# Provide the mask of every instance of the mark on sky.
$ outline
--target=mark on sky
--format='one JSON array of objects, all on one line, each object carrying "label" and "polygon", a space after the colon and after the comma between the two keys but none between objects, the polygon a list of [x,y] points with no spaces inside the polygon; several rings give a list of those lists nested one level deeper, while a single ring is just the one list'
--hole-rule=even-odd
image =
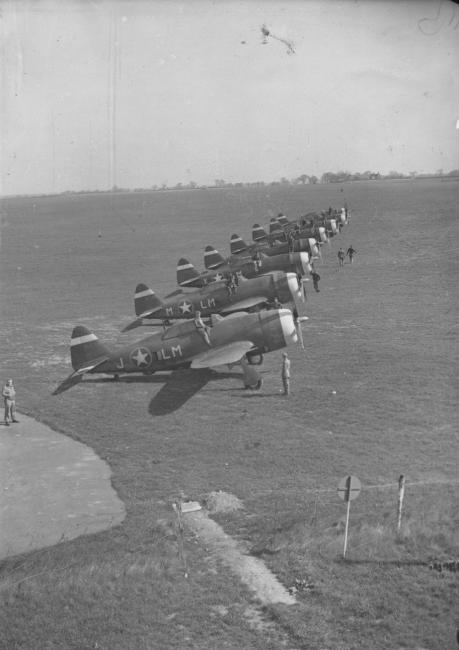
[{"label": "mark on sky", "polygon": [[431,36],[435,35],[443,28],[452,27],[455,31],[459,25],[459,20],[456,3],[448,0],[440,0],[440,1],[437,7],[436,15],[433,17],[424,17],[418,21],[418,28],[423,34]]},{"label": "mark on sky", "polygon": [[264,25],[260,28],[263,36],[262,43],[266,45],[268,41],[268,37],[279,41],[287,46],[287,54],[291,55],[295,53],[294,44],[290,41],[280,38],[275,35]]}]

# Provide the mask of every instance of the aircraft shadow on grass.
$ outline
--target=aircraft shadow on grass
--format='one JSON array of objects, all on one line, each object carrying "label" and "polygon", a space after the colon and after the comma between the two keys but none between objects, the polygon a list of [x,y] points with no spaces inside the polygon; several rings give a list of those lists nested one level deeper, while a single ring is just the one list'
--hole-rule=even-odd
[{"label": "aircraft shadow on grass", "polygon": [[[153,416],[167,415],[179,409],[209,382],[224,379],[242,379],[242,374],[235,372],[218,372],[208,369],[185,370],[174,371],[169,374],[155,375],[139,375],[121,376],[116,383],[128,383],[164,384],[157,394],[149,401],[148,412]],[[102,378],[87,378],[78,385],[82,386],[94,384],[113,383],[113,379],[108,377]],[[238,386],[224,390],[238,390]]]}]

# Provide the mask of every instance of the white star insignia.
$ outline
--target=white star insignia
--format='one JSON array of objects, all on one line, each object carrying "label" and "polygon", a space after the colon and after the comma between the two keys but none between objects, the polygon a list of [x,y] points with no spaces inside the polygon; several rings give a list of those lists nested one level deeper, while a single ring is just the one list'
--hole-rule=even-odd
[{"label": "white star insignia", "polygon": [[183,314],[187,313],[191,313],[192,309],[192,304],[186,301],[181,302],[183,303],[179,303],[179,308],[182,312]]},{"label": "white star insignia", "polygon": [[223,280],[223,275],[221,273],[217,273],[214,277],[215,281],[219,281]]},{"label": "white star insignia", "polygon": [[151,355],[148,349],[140,348],[135,350],[131,355],[131,359],[136,363],[137,367],[144,366],[149,366],[151,362]]}]

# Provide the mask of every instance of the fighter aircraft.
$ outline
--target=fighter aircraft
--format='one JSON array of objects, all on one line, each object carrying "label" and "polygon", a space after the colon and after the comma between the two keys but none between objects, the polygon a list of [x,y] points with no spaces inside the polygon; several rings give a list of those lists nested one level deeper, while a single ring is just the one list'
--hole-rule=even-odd
[{"label": "fighter aircraft", "polygon": [[278,241],[274,242],[272,240],[268,243],[268,236],[262,227],[255,223],[252,230],[252,237],[255,243],[248,246],[245,241],[237,234],[232,235],[230,241],[230,249],[233,256],[250,254],[252,256],[258,252],[263,253],[268,256],[274,256],[291,252],[307,252],[311,258],[319,256],[319,251],[315,237],[305,238],[292,238],[291,243],[287,241],[283,242]]},{"label": "fighter aircraft", "polygon": [[223,280],[216,281],[206,285],[201,288],[188,291],[180,289],[167,296],[162,300],[148,287],[144,284],[137,285],[134,299],[136,319],[125,327],[123,331],[128,331],[143,324],[144,319],[159,321],[163,322],[171,320],[193,318],[198,310],[203,318],[216,313],[225,315],[234,312],[250,310],[275,304],[295,303],[295,307],[305,299],[302,284],[295,273],[285,273],[280,270],[267,275],[261,275],[252,279],[241,277],[238,285],[229,285]]},{"label": "fighter aircraft", "polygon": [[279,255],[269,257],[260,252],[258,259],[235,258],[229,264],[216,250],[209,246],[206,250],[205,261],[213,266],[199,273],[192,263],[184,258],[179,259],[177,269],[177,284],[182,287],[202,287],[212,282],[227,279],[236,272],[247,278],[252,278],[262,275],[270,274],[277,271],[282,271],[287,274],[294,273],[303,280],[311,271],[308,254],[304,252]]},{"label": "fighter aircraft", "polygon": [[141,373],[149,375],[159,371],[187,368],[212,368],[216,366],[241,364],[245,387],[256,388],[261,387],[261,379],[253,367],[257,359],[262,362],[264,353],[278,350],[298,341],[297,326],[289,309],[278,309],[250,314],[237,313],[226,318],[216,315],[212,315],[212,326],[207,329],[207,341],[196,327],[194,321],[184,321],[174,324],[163,332],[159,331],[141,340],[117,350],[111,350],[99,340],[95,334],[83,326],[75,326],[71,338],[71,361],[74,372],[56,388],[53,394],[59,394],[81,381],[85,374],[101,373],[113,375],[114,379],[125,373]]},{"label": "fighter aircraft", "polygon": [[332,237],[339,232],[337,221],[334,216],[335,212],[334,211],[321,212],[320,214],[316,212],[312,212],[305,215],[300,219],[300,232],[306,230],[313,231],[321,227],[325,228],[325,232],[328,238]]},{"label": "fighter aircraft", "polygon": [[244,277],[251,278],[261,274],[266,274],[274,271],[281,270],[285,272],[295,272],[300,277],[305,277],[310,271],[309,254],[306,252],[286,253],[273,256],[266,256],[264,249],[259,252],[258,259],[254,259],[244,256],[232,256],[227,260],[212,246],[206,246],[204,256],[204,263],[206,270],[215,271],[222,274],[240,271]]}]

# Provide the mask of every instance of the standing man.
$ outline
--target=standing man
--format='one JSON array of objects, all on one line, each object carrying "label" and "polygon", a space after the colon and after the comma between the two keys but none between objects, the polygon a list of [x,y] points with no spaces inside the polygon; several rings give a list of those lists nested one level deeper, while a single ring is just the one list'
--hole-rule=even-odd
[{"label": "standing man", "polygon": [[347,256],[348,254],[350,262],[352,265],[354,253],[355,254],[357,252],[354,248],[353,250],[352,244],[351,244],[347,251]]},{"label": "standing man", "polygon": [[314,288],[316,292],[320,292],[320,290],[318,287],[318,283],[320,279],[320,276],[312,266],[312,270],[310,274],[312,278]]},{"label": "standing man", "polygon": [[201,317],[201,312],[196,310],[195,314],[194,323],[196,328],[199,333],[204,339],[206,343],[209,347],[212,347],[209,336],[208,327],[204,323]]},{"label": "standing man", "polygon": [[8,417],[12,422],[17,423],[18,421],[15,416],[15,396],[16,394],[12,379],[8,379],[3,389],[2,393],[4,400],[4,422],[6,426],[9,426]]},{"label": "standing man", "polygon": [[290,361],[286,352],[283,352],[282,355],[283,358],[282,363],[282,379],[284,390],[283,395],[288,396],[290,392]]},{"label": "standing man", "polygon": [[341,268],[344,264],[345,254],[341,246],[340,248],[337,255],[338,255],[339,265]]}]

